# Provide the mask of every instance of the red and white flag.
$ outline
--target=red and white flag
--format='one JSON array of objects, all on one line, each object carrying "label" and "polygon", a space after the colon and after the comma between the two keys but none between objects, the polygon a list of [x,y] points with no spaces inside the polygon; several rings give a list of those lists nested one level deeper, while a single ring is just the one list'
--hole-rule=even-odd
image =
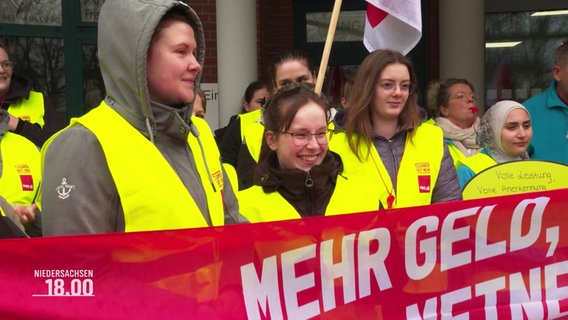
[{"label": "red and white flag", "polygon": [[370,52],[380,49],[389,49],[398,51],[405,55],[417,44],[421,37],[422,32],[421,9],[420,0],[365,0],[368,2],[367,7],[364,37],[363,43]]}]

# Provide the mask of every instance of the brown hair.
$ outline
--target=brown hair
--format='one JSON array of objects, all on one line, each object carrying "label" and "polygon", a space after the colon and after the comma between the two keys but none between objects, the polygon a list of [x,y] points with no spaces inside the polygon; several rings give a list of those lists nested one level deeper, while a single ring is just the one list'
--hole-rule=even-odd
[{"label": "brown hair", "polygon": [[[151,47],[152,49],[153,44],[158,37],[162,30],[167,26],[169,22],[177,21],[186,23],[191,26],[191,27],[195,33],[198,30],[196,24],[189,16],[187,10],[180,6],[172,8],[166,12],[159,22],[155,29],[150,42],[149,47],[149,51]],[[197,43],[198,47],[202,44]],[[197,37],[194,38],[198,41]]]},{"label": "brown hair", "polygon": [[[262,81],[260,79],[249,84],[246,89],[243,98],[243,104],[245,102],[249,104],[250,104],[253,98],[255,93],[260,90],[263,89],[267,88],[267,85]],[[241,113],[245,113],[247,112],[244,106],[244,104],[241,108]]]},{"label": "brown hair", "polygon": [[197,95],[200,97],[204,113],[205,112],[206,112],[207,99],[206,99],[204,91],[199,87],[197,90]]},{"label": "brown hair", "polygon": [[303,63],[307,67],[310,72],[315,78],[315,70],[310,60],[308,55],[303,51],[295,48],[292,48],[281,53],[275,57],[271,66],[268,71],[271,82],[270,81],[271,86],[270,91],[273,91],[277,88],[276,73],[277,68],[284,63],[290,61],[298,61]]},{"label": "brown hair", "polygon": [[453,85],[458,84],[462,84],[466,85],[474,92],[475,92],[473,84],[468,81],[468,80],[460,78],[451,78],[444,80],[437,80],[430,83],[427,89],[427,105],[429,116],[436,117],[444,116],[440,113],[441,106],[447,106],[449,102],[450,97],[449,90]]},{"label": "brown hair", "polygon": [[[278,137],[282,132],[289,129],[299,109],[308,103],[313,102],[322,108],[327,117],[327,110],[328,108],[327,101],[314,93],[310,86],[302,83],[293,82],[284,86],[273,95],[267,105],[263,113],[263,119],[265,128],[264,132],[271,131]],[[267,146],[264,139],[259,159],[263,159],[268,155],[271,150]]]},{"label": "brown hair", "polygon": [[[350,105],[348,110],[346,119],[345,130],[351,150],[361,159],[363,155],[359,153],[359,147],[362,142],[369,148],[371,144],[373,135],[373,130],[371,121],[372,107],[372,103],[378,81],[381,73],[388,65],[395,64],[402,64],[407,67],[410,77],[410,82],[417,88],[417,78],[411,61],[398,52],[390,50],[378,50],[369,54],[362,62],[356,75],[350,96]],[[410,94],[404,107],[398,119],[400,128],[416,128],[420,123],[420,111],[417,103],[416,88]]]},{"label": "brown hair", "polygon": [[341,99],[345,99],[345,101],[349,101],[354,82],[354,77],[352,76],[345,76],[343,85],[341,86],[340,99],[340,104],[342,103]]}]

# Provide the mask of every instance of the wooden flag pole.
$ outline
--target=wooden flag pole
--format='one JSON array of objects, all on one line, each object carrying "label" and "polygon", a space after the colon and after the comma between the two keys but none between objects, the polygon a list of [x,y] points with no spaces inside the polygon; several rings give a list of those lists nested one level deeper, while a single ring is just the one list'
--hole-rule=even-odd
[{"label": "wooden flag pole", "polygon": [[325,43],[321,61],[316,83],[315,90],[314,90],[318,95],[321,94],[322,89],[326,70],[333,41],[337,23],[341,8],[342,0],[335,0],[333,10]]}]

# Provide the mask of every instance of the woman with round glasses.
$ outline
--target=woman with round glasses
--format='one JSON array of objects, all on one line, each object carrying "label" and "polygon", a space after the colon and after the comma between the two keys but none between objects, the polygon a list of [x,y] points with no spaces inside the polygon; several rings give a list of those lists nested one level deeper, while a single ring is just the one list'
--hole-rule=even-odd
[{"label": "woman with round glasses", "polygon": [[36,146],[41,147],[46,140],[56,132],[64,127],[63,121],[57,113],[54,106],[48,98],[43,93],[32,90],[32,82],[25,77],[14,72],[14,66],[9,57],[7,47],[0,43],[0,108],[8,111],[9,117],[9,131],[22,136],[33,142]]},{"label": "woman with round glasses", "polygon": [[472,84],[465,79],[452,78],[442,81],[437,81],[430,84],[428,88],[427,99],[428,108],[435,112],[435,124],[443,129],[444,139],[447,144],[455,165],[457,166],[459,161],[472,156],[480,152],[481,148],[476,142],[476,132],[479,125],[479,110],[476,106],[474,88]]},{"label": "woman with round glasses", "polygon": [[293,83],[285,86],[272,97],[264,113],[264,139],[255,176],[254,186],[239,192],[239,205],[241,213],[252,222],[274,221],[305,217],[369,211],[378,209],[376,198],[365,191],[369,182],[363,177],[352,177],[344,175],[342,160],[336,153],[328,151],[328,142],[329,136],[327,124],[327,102],[302,83]]},{"label": "woman with round glasses", "polygon": [[[268,72],[271,79],[270,85],[271,91],[276,91],[287,84],[296,82],[301,83],[312,84],[316,84],[316,73],[311,61],[306,52],[295,48],[292,48],[281,53],[276,56]],[[263,136],[264,128],[262,115],[257,114],[257,118],[252,120],[246,127],[242,129],[242,140],[240,144],[235,168],[238,176],[240,191],[253,185],[255,168],[259,159]],[[227,146],[220,146],[223,161],[225,161],[222,150]],[[228,143],[223,140],[223,144]],[[234,140],[232,144],[234,148]]]},{"label": "woman with round glasses", "polygon": [[420,111],[416,101],[416,74],[410,61],[399,52],[388,50],[377,50],[368,55],[361,64],[355,79],[345,123],[337,131],[330,145],[330,149],[340,154],[344,162],[345,172],[370,177],[373,183],[367,186],[367,192],[376,196],[381,208],[400,208],[461,199],[461,193],[455,169],[447,148],[444,143],[441,129],[431,124],[421,122]]}]

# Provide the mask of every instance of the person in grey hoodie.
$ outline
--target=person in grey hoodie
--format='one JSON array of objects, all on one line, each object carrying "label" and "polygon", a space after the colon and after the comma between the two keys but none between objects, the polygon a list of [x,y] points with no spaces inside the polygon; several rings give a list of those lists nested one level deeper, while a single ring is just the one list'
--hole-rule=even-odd
[{"label": "person in grey hoodie", "polygon": [[83,116],[72,120],[70,125],[47,142],[42,151],[44,170],[40,205],[43,216],[42,224],[44,235],[76,234],[178,229],[221,225],[247,221],[239,212],[236,197],[220,161],[220,157],[211,130],[204,120],[192,116],[192,105],[199,82],[205,53],[203,27],[197,15],[185,2],[170,0],[106,0],[101,9],[98,24],[98,55],[107,95],[100,105]]}]

